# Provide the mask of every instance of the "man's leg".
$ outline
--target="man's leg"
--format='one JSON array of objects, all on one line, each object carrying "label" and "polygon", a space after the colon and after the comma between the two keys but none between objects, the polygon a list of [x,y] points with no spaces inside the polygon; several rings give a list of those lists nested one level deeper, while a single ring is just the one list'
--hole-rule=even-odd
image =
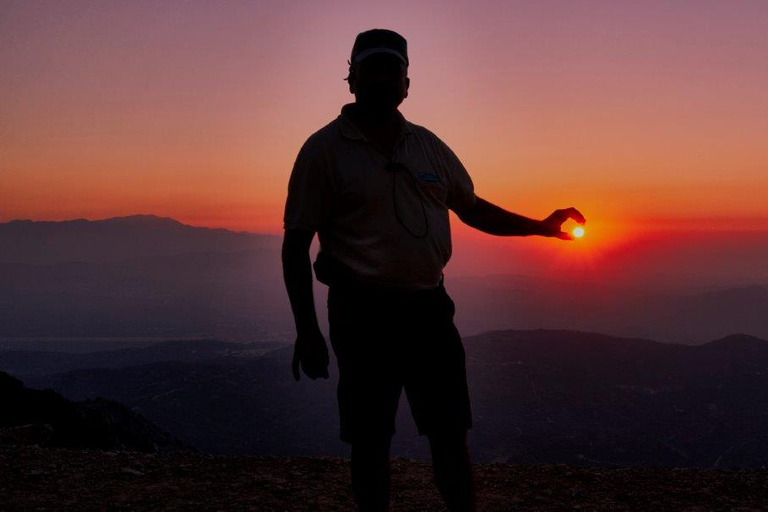
[{"label": "man's leg", "polygon": [[467,441],[467,434],[465,429],[457,433],[444,433],[432,435],[428,435],[431,449],[434,475],[437,487],[443,498],[449,511],[476,512],[476,493],[474,469],[471,462]]},{"label": "man's leg", "polygon": [[436,485],[450,511],[476,511],[475,478],[467,442],[467,430],[473,426],[470,400],[466,372],[466,357],[460,334],[454,323],[455,304],[442,286],[419,298],[419,315],[411,318],[412,327],[404,360],[408,363],[405,382],[405,389],[419,433],[428,437],[432,454],[432,463]]},{"label": "man's leg", "polygon": [[358,509],[361,512],[389,512],[389,505],[391,480],[390,465],[390,453],[391,435],[380,435],[352,441],[351,464],[352,484]]},{"label": "man's leg", "polygon": [[339,375],[337,394],[341,432],[340,439],[351,445],[351,478],[355,501],[359,511],[389,511],[390,478],[389,452],[402,385],[392,376],[392,362],[393,354],[389,346],[391,342],[387,327],[392,317],[387,308],[387,304],[374,295],[356,289],[352,290],[331,286],[328,297],[329,333],[332,347],[337,360]]}]

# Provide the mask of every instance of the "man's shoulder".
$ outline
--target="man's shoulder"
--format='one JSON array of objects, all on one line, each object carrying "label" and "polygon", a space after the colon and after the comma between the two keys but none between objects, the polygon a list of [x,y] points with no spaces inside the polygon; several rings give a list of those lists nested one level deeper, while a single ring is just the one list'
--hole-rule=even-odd
[{"label": "man's shoulder", "polygon": [[330,145],[338,144],[341,138],[339,131],[339,119],[336,118],[326,124],[313,132],[307,137],[303,145],[308,149],[310,146],[318,148]]},{"label": "man's shoulder", "polygon": [[433,150],[441,151],[448,147],[447,145],[436,133],[424,126],[408,121],[412,131],[420,140],[425,141],[430,144]]}]

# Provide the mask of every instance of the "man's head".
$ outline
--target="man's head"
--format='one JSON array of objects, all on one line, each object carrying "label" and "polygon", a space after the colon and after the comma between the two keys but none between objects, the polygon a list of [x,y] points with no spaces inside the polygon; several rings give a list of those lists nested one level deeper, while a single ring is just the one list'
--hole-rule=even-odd
[{"label": "man's head", "polygon": [[386,110],[395,109],[407,97],[410,80],[407,76],[409,61],[407,53],[407,42],[403,37],[394,31],[383,29],[372,29],[357,35],[349,62],[349,74],[347,78],[350,92],[355,94],[357,103],[373,110]]}]

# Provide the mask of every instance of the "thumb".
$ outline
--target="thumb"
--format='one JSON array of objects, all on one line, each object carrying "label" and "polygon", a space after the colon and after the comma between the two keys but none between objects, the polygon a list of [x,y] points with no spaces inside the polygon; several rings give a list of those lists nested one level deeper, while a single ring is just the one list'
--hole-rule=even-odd
[{"label": "thumb", "polygon": [[562,231],[560,231],[556,236],[561,239],[566,240],[573,240],[573,235],[572,237],[569,233]]}]

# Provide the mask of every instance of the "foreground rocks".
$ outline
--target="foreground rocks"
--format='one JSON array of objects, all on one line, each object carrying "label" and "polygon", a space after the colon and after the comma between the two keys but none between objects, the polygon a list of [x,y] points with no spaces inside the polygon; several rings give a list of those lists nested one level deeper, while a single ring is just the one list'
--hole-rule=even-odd
[{"label": "foreground rocks", "polygon": [[[240,510],[287,511],[354,510],[350,481],[350,459],[326,457],[219,456],[178,453],[157,453],[123,452],[29,446],[0,445],[0,510],[201,510],[224,511]],[[736,470],[652,468],[598,469],[563,465],[543,466],[497,464],[475,465],[480,511],[619,510],[764,510],[768,500],[768,469]],[[392,458],[392,511],[437,511],[446,509],[434,485],[430,463],[401,458]]]}]

